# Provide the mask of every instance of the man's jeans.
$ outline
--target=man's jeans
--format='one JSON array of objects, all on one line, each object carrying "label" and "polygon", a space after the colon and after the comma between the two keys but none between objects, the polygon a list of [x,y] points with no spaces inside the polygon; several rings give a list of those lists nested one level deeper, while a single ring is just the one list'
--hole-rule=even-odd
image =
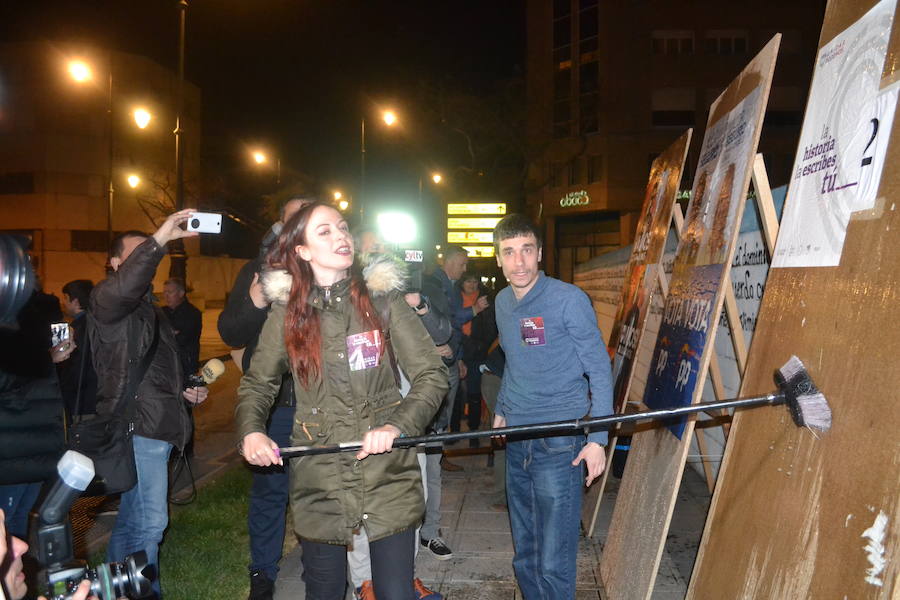
[{"label": "man's jeans", "polygon": [[507,496],[515,553],[513,564],[519,587],[525,600],[566,600],[575,598],[576,562],[579,539],[583,478],[583,464],[575,467],[570,465],[584,445],[584,435],[565,435],[550,437],[509,441],[507,445]]},{"label": "man's jeans", "polygon": [[[148,564],[152,564],[158,573],[158,548],[168,523],[168,458],[173,447],[171,443],[135,435],[133,439],[134,451],[138,481],[134,488],[122,494],[118,514],[107,549],[107,561],[121,562],[128,555],[141,550],[147,552]],[[154,589],[160,598],[159,577],[154,583]]]},{"label": "man's jeans", "polygon": [[[285,534],[286,511],[289,498],[289,479],[287,461],[284,467],[253,468],[253,481],[250,493],[248,513],[248,526],[250,541],[250,571],[262,571],[270,580],[275,581],[278,573],[278,563],[281,558]],[[273,410],[267,435],[281,447],[290,446],[290,441],[295,407],[279,406]]]}]

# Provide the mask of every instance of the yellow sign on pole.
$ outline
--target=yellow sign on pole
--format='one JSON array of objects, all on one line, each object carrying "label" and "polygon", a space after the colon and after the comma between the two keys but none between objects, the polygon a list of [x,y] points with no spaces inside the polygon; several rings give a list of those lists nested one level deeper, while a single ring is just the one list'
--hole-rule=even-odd
[{"label": "yellow sign on pole", "polygon": [[447,233],[447,242],[457,244],[470,244],[474,243],[479,244],[493,244],[493,231],[470,231],[466,232],[458,231],[451,231]]},{"label": "yellow sign on pole", "polygon": [[501,217],[464,218],[451,217],[447,219],[447,228],[460,230],[477,229],[494,229],[497,224],[501,219]]},{"label": "yellow sign on pole", "polygon": [[456,203],[447,205],[447,215],[505,215],[507,206],[506,203]]},{"label": "yellow sign on pole", "polygon": [[488,246],[462,246],[467,251],[470,258],[490,258],[495,256],[494,251],[494,245]]}]

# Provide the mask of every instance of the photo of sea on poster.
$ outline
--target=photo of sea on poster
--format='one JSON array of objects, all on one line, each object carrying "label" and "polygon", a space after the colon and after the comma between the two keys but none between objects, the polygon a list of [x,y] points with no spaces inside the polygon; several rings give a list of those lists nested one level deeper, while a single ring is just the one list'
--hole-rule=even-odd
[{"label": "photo of sea on poster", "polygon": [[[772,267],[825,267],[839,264],[851,212],[871,208],[883,164],[883,154],[890,134],[896,100],[896,88],[892,93],[893,102],[878,102],[879,87],[897,0],[882,0],[860,19],[823,46],[819,51],[777,243]],[[877,149],[881,149],[881,160],[875,158]]]},{"label": "photo of sea on poster", "polygon": [[[762,86],[758,86],[729,112],[708,128],[702,147],[687,215],[676,255],[661,325],[651,361],[643,403],[652,409],[684,406],[692,403],[701,361],[713,322],[716,296],[721,284],[736,226],[744,207],[743,186],[752,163],[755,135],[754,129],[762,96]],[[669,424],[670,430],[680,439],[684,428],[683,420]]]}]

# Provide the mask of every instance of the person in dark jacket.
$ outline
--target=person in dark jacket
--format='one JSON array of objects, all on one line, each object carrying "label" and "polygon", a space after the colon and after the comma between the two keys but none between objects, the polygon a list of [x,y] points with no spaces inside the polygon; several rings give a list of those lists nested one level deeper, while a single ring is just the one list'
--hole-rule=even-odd
[{"label": "person in dark jacket", "polygon": [[[93,361],[98,377],[97,413],[125,415],[131,408],[125,401],[133,402],[134,452],[137,471],[137,485],[122,495],[118,514],[107,549],[107,560],[120,562],[129,554],[143,549],[158,572],[158,547],[168,522],[168,459],[173,447],[182,449],[190,437],[190,422],[184,400],[196,405],[206,399],[208,391],[205,387],[183,389],[184,379],[174,331],[168,319],[152,302],[152,280],[169,241],[198,234],[181,229],[193,209],[186,209],[170,215],[152,236],[136,231],[125,232],[115,239],[110,250],[110,262],[113,272],[96,286],[91,294],[88,327]],[[130,362],[142,360],[158,335],[158,344],[149,367],[140,384],[135,398],[123,399]],[[153,589],[161,597],[158,577]]]},{"label": "person in dark jacket", "polygon": [[59,299],[36,289],[18,314],[16,329],[0,329],[0,509],[5,510],[7,526],[11,534],[21,538],[27,538],[28,515],[38,496],[43,481],[51,480],[56,474],[56,464],[64,451],[63,404],[50,352],[57,354],[68,352],[63,343],[51,349],[51,323],[62,321]]},{"label": "person in dark jacket", "polygon": [[162,310],[169,320],[175,332],[184,374],[186,376],[197,372],[199,368],[199,360],[200,340],[202,329],[202,312],[187,300],[184,280],[177,278],[170,278],[164,283],[163,292],[164,305]]},{"label": "person in dark jacket", "polygon": [[[249,600],[272,600],[284,543],[286,511],[289,497],[289,478],[286,469],[280,466],[271,466],[266,468],[253,468],[253,481],[250,493],[247,519],[250,542],[250,587]],[[244,265],[239,273],[217,322],[221,339],[231,347],[244,347],[241,369],[243,373],[248,369],[271,305],[262,293],[259,275],[267,254],[284,223],[304,206],[313,202],[314,198],[294,198],[287,201],[281,209],[280,218],[263,240],[258,256]],[[283,375],[276,402],[268,420],[267,435],[281,446],[289,445],[295,405],[291,374],[287,370]]]},{"label": "person in dark jacket", "polygon": [[[403,279],[378,269],[361,273],[354,264],[353,241],[344,217],[330,205],[315,203],[300,210],[287,224],[279,238],[277,252],[270,256],[270,264],[285,270],[267,272],[263,284],[274,303],[262,331],[251,365],[241,381],[236,417],[244,459],[257,467],[284,463],[276,453],[278,445],[265,434],[265,423],[286,369],[292,372],[297,403],[291,441],[295,444],[324,445],[362,439],[362,447],[356,454],[338,453],[295,459],[291,465],[291,504],[295,531],[301,540],[307,600],[337,600],[343,598],[346,581],[346,548],[359,528],[365,528],[370,542],[375,595],[386,600],[415,600],[413,573],[415,529],[424,514],[423,492],[415,449],[391,449],[394,438],[420,435],[433,417],[447,388],[447,373],[424,326],[402,297]],[[408,394],[401,396],[392,366],[391,354],[412,385]]]},{"label": "person in dark jacket", "polygon": [[91,280],[72,280],[63,286],[63,311],[69,319],[72,331],[73,351],[65,360],[57,360],[57,356],[52,356],[57,365],[57,372],[69,422],[76,415],[94,414],[96,410],[97,376],[88,354],[90,350],[86,342],[87,336],[87,311],[93,286]]}]

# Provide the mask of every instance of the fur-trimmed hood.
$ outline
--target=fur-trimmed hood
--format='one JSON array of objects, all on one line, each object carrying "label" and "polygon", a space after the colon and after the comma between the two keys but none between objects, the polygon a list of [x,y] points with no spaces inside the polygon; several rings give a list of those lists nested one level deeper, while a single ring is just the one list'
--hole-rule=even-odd
[{"label": "fur-trimmed hood", "polygon": [[[374,298],[385,295],[392,291],[402,291],[408,275],[408,269],[405,263],[396,256],[386,253],[366,254],[358,258],[363,266],[362,272],[369,292]],[[260,278],[264,296],[268,301],[285,304],[289,300],[292,283],[292,277],[288,271],[283,269],[272,269],[262,271]]]}]

